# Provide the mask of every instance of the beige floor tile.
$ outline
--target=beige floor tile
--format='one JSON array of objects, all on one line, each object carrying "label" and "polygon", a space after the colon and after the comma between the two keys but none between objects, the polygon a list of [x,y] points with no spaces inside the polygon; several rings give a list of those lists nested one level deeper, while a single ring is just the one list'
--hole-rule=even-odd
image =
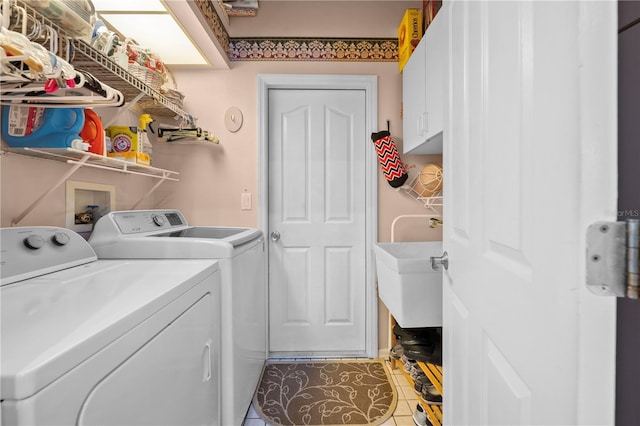
[{"label": "beige floor tile", "polygon": [[266,426],[266,422],[264,420],[260,419],[245,419],[243,426]]},{"label": "beige floor tile", "polygon": [[394,416],[394,419],[396,426],[415,426],[412,416]]},{"label": "beige floor tile", "polygon": [[416,406],[419,402],[420,401],[416,398],[412,398],[414,399],[408,399],[406,400],[410,407],[413,407],[415,409]]},{"label": "beige floor tile", "polygon": [[400,416],[409,416],[413,414],[413,412],[414,408],[410,407],[406,400],[399,400],[395,411],[394,412],[393,417]]},{"label": "beige floor tile", "polygon": [[393,417],[391,417],[388,419],[383,423],[379,426],[396,426],[396,425],[395,421]]},{"label": "beige floor tile", "polygon": [[391,370],[393,375],[397,375],[401,376],[403,375],[403,371],[400,369],[403,367],[398,367],[397,369]]},{"label": "beige floor tile", "polygon": [[397,391],[402,392],[404,399],[416,399],[416,395],[412,388],[408,386],[407,382],[405,380],[405,383],[400,385],[399,389]]},{"label": "beige floor tile", "polygon": [[401,385],[401,377],[400,377],[396,375],[392,375],[391,377],[394,384],[397,387]]},{"label": "beige floor tile", "polygon": [[254,407],[253,402],[250,407],[246,416],[247,419],[261,419],[261,417],[257,412]]}]

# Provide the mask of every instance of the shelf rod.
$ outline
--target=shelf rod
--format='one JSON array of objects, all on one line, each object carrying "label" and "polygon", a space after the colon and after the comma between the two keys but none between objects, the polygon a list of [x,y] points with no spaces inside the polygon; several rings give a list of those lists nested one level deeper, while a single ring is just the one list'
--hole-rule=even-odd
[{"label": "shelf rod", "polygon": [[[179,179],[169,177],[164,174],[161,176],[143,172],[139,172],[130,170],[126,168],[126,166],[122,169],[117,169],[112,167],[101,165],[89,163],[84,163],[80,164],[88,167],[101,169],[113,171],[119,171],[127,174],[131,174],[149,177],[165,180],[179,181]],[[78,164],[79,162],[75,160],[67,160],[67,163],[72,164]]]},{"label": "shelf rod", "polygon": [[28,207],[24,211],[24,212],[12,220],[11,226],[15,226],[23,220],[41,201],[43,199],[50,194],[62,184],[81,167],[86,164],[85,163],[90,157],[90,155],[85,155],[80,161],[76,161],[74,166],[57,181],[50,189],[46,191],[39,197]]}]

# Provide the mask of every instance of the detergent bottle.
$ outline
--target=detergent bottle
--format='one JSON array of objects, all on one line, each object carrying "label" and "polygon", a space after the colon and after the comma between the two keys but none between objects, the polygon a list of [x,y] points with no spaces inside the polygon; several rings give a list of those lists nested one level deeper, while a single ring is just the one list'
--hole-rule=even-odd
[{"label": "detergent bottle", "polygon": [[85,122],[80,134],[83,140],[90,145],[88,151],[102,156],[106,155],[105,150],[105,134],[101,119],[93,110],[86,108],[84,111]]},{"label": "detergent bottle", "polygon": [[10,147],[53,148],[72,148],[84,151],[88,151],[89,145],[79,135],[84,125],[84,112],[82,108],[47,108],[18,105],[2,106],[2,137]]},{"label": "detergent bottle", "polygon": [[148,114],[142,114],[139,116],[138,137],[138,142],[142,149],[142,152],[149,156],[149,162],[151,161],[152,151],[152,145],[148,138],[147,131],[147,126],[154,121],[152,117]]}]

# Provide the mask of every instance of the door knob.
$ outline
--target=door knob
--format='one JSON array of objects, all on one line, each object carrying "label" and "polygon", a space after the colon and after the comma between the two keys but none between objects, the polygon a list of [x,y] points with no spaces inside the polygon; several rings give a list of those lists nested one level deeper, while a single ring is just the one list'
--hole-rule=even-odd
[{"label": "door knob", "polygon": [[443,266],[445,270],[448,270],[448,253],[445,251],[441,257],[430,257],[431,266],[433,270],[437,271],[441,271]]},{"label": "door knob", "polygon": [[277,242],[280,238],[281,236],[279,232],[277,231],[273,231],[272,233],[271,231],[270,237],[272,241]]}]

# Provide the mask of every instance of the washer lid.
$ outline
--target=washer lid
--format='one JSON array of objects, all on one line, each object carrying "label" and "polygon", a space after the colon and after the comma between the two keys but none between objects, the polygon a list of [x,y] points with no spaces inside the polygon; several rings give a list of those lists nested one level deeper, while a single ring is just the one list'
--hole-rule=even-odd
[{"label": "washer lid", "polygon": [[17,400],[29,397],[129,331],[196,285],[218,269],[217,262],[210,260],[142,260],[136,261],[100,260],[91,263],[5,286],[0,289],[1,351],[0,358],[1,398]]}]

